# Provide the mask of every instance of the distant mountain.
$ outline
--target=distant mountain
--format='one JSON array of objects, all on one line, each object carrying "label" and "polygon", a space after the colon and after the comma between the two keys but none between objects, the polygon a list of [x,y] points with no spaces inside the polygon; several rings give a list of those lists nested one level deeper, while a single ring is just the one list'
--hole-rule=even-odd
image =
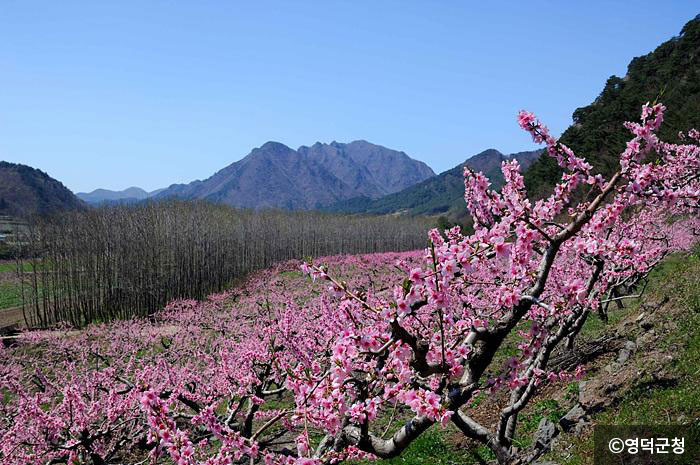
[{"label": "distant mountain", "polygon": [[[659,132],[661,139],[670,142],[678,142],[678,131],[686,131],[691,128],[700,128],[700,14],[684,26],[679,35],[661,44],[651,53],[634,59],[629,63],[626,75],[622,77],[612,76],[608,79],[602,92],[589,106],[576,109],[573,114],[573,124],[560,136],[560,141],[587,158],[597,172],[609,175],[619,166],[619,154],[624,150],[626,142],[632,137],[629,131],[622,126],[625,121],[639,121],[642,104],[659,99],[667,108],[664,122]],[[559,178],[560,170],[554,158],[543,156],[525,174],[525,182],[528,192],[538,197],[546,196]]]},{"label": "distant mountain", "polygon": [[121,191],[115,191],[104,189],[97,189],[88,193],[81,192],[76,194],[77,197],[86,202],[92,204],[112,203],[123,202],[134,202],[146,199],[158,194],[165,189],[160,189],[150,192],[148,192],[138,187],[131,187]]},{"label": "distant mountain", "polygon": [[356,194],[364,195],[371,198],[375,198],[395,192],[436,175],[425,163],[412,159],[403,152],[396,151],[361,140],[346,144],[335,142],[328,144],[317,143],[310,147],[302,146],[296,151],[320,164],[335,176],[344,181],[353,192],[345,194],[349,196]]},{"label": "distant mountain", "polygon": [[353,197],[363,196],[375,198],[397,191],[436,175],[426,164],[411,158],[407,154],[363,141],[356,141],[347,144],[335,142],[328,144],[319,143],[294,150],[281,143],[269,142],[253,150],[245,157],[221,170],[206,180],[173,185],[156,195],[156,199],[172,198],[201,199],[237,207],[254,208],[314,209],[330,205]]},{"label": "distant mountain", "polygon": [[25,165],[0,161],[0,215],[8,215],[16,217],[25,218],[37,215],[46,215],[66,210],[71,210],[85,208],[85,204],[61,183],[42,171]]},{"label": "distant mountain", "polygon": [[445,172],[398,192],[373,200],[367,197],[357,197],[329,206],[325,210],[337,212],[378,214],[401,213],[416,215],[428,215],[445,214],[452,218],[463,218],[466,214],[466,207],[463,199],[464,195],[464,182],[463,173],[465,164],[477,172],[481,171],[491,180],[493,188],[497,189],[501,187],[504,181],[501,169],[501,163],[506,160],[518,159],[523,171],[539,158],[541,151],[528,151],[505,155],[494,149],[488,149],[468,159],[463,163]]}]

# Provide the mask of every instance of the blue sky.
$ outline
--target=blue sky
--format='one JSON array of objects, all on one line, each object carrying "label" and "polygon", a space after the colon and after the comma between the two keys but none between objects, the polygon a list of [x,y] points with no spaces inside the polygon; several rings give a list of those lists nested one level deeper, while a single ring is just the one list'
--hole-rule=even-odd
[{"label": "blue sky", "polygon": [[400,150],[428,163],[436,172],[451,168],[469,156],[492,146],[506,153],[533,148],[528,136],[516,127],[515,114],[521,107],[536,112],[557,135],[570,124],[573,110],[594,100],[611,74],[624,75],[629,59],[647,53],[677,33],[700,9],[696,1],[543,2],[293,1],[143,1],[95,2],[4,0],[0,5],[0,159],[41,168],[76,192],[102,187],[119,190],[135,184],[148,190],[207,177],[270,139],[295,147],[321,142],[363,139]]}]

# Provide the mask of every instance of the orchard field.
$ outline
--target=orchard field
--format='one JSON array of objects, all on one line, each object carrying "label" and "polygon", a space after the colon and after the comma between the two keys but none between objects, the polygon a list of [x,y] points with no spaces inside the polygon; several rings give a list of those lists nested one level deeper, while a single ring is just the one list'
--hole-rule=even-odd
[{"label": "orchard field", "polygon": [[[146,458],[152,447],[145,439],[149,429],[139,402],[144,387],[172,392],[170,385],[186,391],[177,396],[197,411],[202,409],[196,405],[212,405],[216,414],[224,414],[236,421],[241,415],[261,440],[273,440],[282,447],[296,448],[295,437],[301,430],[290,421],[294,398],[282,389],[283,377],[256,389],[260,404],[247,405],[250,398],[246,390],[256,384],[250,376],[261,370],[269,370],[272,363],[293,367],[275,347],[303,340],[304,355],[327,350],[340,326],[325,327],[334,317],[324,318],[324,313],[333,311],[324,282],[313,283],[300,269],[301,261],[290,261],[253,274],[232,291],[212,295],[202,301],[177,299],[149,320],[140,319],[93,325],[78,331],[70,328],[22,333],[16,346],[3,349],[2,389],[3,395],[3,453],[5,458],[33,463],[41,457],[62,460],[71,450],[70,441],[58,445],[79,429],[89,435],[99,431],[92,445],[104,464],[128,458],[138,461]],[[390,297],[392,283],[400,273],[396,265],[417,265],[423,252],[414,252],[335,256],[321,259],[353,288],[379,296]],[[266,422],[278,416],[279,424],[264,430]],[[48,440],[39,447],[33,446],[40,437]],[[87,445],[76,438],[75,449]]]},{"label": "orchard field", "polygon": [[[528,199],[518,161],[503,161],[504,187],[495,192],[483,174],[465,170],[465,199],[475,230],[427,231],[427,248],[410,252],[320,257],[286,262],[248,276],[242,284],[202,300],[177,299],[154,313],[83,326],[84,319],[14,336],[0,354],[0,459],[9,464],[217,464],[250,463],[310,465],[383,459],[407,463],[458,463],[495,461],[500,464],[523,465],[563,451],[553,441],[563,414],[580,430],[603,407],[616,407],[628,418],[635,418],[620,396],[613,401],[597,398],[595,377],[578,392],[579,382],[600,369],[595,357],[614,352],[619,356],[609,375],[628,374],[614,383],[633,393],[645,374],[627,361],[639,359],[656,379],[664,379],[663,364],[677,363],[679,390],[676,400],[660,397],[678,421],[697,426],[697,409],[684,404],[696,394],[687,378],[694,363],[693,338],[683,359],[659,350],[668,340],[693,333],[694,318],[678,300],[668,310],[679,319],[675,328],[664,324],[658,310],[671,301],[643,301],[650,280],[658,298],[662,266],[673,266],[676,289],[685,289],[691,302],[697,302],[694,247],[700,230],[700,132],[680,134],[681,144],[664,143],[655,135],[664,120],[664,105],[644,104],[639,122],[624,123],[631,137],[612,176],[594,174],[590,163],[556,140],[532,113],[519,112],[518,122],[561,168],[562,175],[549,198]],[[648,332],[626,342],[600,328],[602,323],[627,325],[632,305],[652,305],[633,321]],[[569,451],[581,445],[573,441],[562,460],[581,459]],[[92,294],[80,293],[90,309]]]},{"label": "orchard field", "polygon": [[[217,347],[235,346],[236,336],[230,339],[225,335],[238,326],[239,310],[250,315],[278,314],[273,310],[284,306],[292,312],[306,305],[323,305],[324,284],[311,282],[299,269],[300,261],[291,261],[256,273],[231,292],[214,295],[202,302],[188,301],[174,302],[150,323],[116,323],[92,326],[84,331],[57,330],[22,336],[21,348],[6,349],[3,355],[14,362],[35,365],[38,358],[57,364],[42,363],[34,373],[25,373],[25,382],[31,383],[34,376],[41,376],[50,397],[63,391],[61,383],[74,381],[72,376],[57,376],[63,367],[74,368],[73,354],[79,354],[78,362],[93,367],[99,372],[115,366],[122,383],[112,387],[124,390],[133,385],[133,366],[153,361],[154,354],[160,353],[164,361],[185,360],[192,349],[192,333],[211,335]],[[700,419],[700,411],[696,399],[700,396],[695,371],[700,359],[700,341],[695,330],[700,321],[700,259],[696,253],[679,253],[665,260],[659,270],[652,275],[648,294],[629,303],[629,307],[612,314],[610,325],[594,318],[584,326],[578,352],[589,343],[603,339],[602,334],[615,333],[623,326],[637,318],[645,301],[657,302],[670,296],[672,301],[657,312],[662,322],[680,318],[684,324],[670,332],[670,343],[680,343],[682,349],[674,362],[674,370],[679,372],[680,386],[662,387],[649,391],[631,389],[623,393],[621,404],[597,415],[594,422],[607,423],[638,424],[652,418],[660,424]],[[475,442],[461,439],[457,428],[434,426],[410,446],[402,457],[379,463],[418,465],[478,464],[495,458],[487,448]],[[322,260],[353,286],[386,295],[391,284],[403,275],[395,266],[399,262],[413,265],[419,263],[422,251],[351,256],[330,257]],[[578,395],[579,380],[557,382],[537,394],[523,416],[526,424],[519,440],[527,446],[532,442],[530,436],[543,418],[558,422]],[[91,421],[82,426],[107,426],[105,421],[126,420],[130,414],[133,421],[122,426],[136,426],[133,431],[123,427],[116,428],[114,433],[133,438],[134,444],[126,443],[104,458],[104,463],[111,463],[111,459],[141,461],[148,455],[150,447],[137,439],[149,431],[138,419],[140,415],[136,398],[131,398],[132,405],[116,405],[111,420],[105,411],[93,411]],[[558,448],[548,456],[566,463],[591,464],[592,435],[590,430],[584,435],[562,437]],[[253,416],[252,429],[259,431],[271,414],[294,408],[294,398],[282,392],[268,397]],[[491,395],[481,394],[472,404],[473,415],[480,421],[494,421],[491,405],[505,401],[502,390]],[[398,428],[411,417],[411,410],[404,405],[379,413],[378,421],[386,430]],[[55,426],[65,412],[56,402],[61,396],[42,405],[54,411],[37,418],[26,417],[17,427],[38,426],[47,419]],[[607,375],[602,369],[615,350],[606,350],[586,361],[586,380]],[[280,434],[277,445],[295,449],[294,435],[301,429],[287,423],[270,431]],[[107,389],[109,379],[92,386],[94,396],[80,403],[92,410],[98,403],[106,401],[108,392],[99,395],[100,388]],[[225,393],[219,393],[218,413],[229,413]],[[499,371],[503,362],[502,357],[494,361],[491,371]],[[3,401],[9,403],[13,396],[5,387]],[[203,383],[211,372],[205,370],[198,379]],[[126,362],[135,353],[135,363],[130,367]],[[616,337],[629,337],[628,327]],[[189,347],[179,355],[164,353],[179,350]],[[515,346],[517,337],[509,341],[510,351]],[[317,442],[322,436],[317,432],[311,436]],[[670,277],[674,277],[676,285],[669,285]],[[212,360],[200,360],[202,367]],[[355,464],[368,462],[356,459]]]}]

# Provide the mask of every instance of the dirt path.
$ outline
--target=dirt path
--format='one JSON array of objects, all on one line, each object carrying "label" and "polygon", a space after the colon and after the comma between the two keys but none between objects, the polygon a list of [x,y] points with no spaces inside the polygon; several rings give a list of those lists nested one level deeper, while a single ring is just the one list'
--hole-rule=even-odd
[{"label": "dirt path", "polygon": [[22,307],[12,307],[10,308],[0,309],[0,333],[2,333],[9,328],[21,328],[26,327],[23,314]]}]

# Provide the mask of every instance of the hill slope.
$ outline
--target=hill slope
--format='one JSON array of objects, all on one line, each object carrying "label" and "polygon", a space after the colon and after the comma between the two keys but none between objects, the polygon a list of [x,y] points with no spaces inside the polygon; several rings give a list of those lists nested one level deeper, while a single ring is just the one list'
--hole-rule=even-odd
[{"label": "hill slope", "polygon": [[418,215],[446,214],[452,218],[460,218],[467,214],[463,198],[464,194],[464,185],[463,172],[465,164],[475,171],[481,171],[491,179],[493,187],[498,188],[503,184],[503,177],[499,167],[504,160],[517,159],[524,169],[531,165],[540,155],[541,151],[531,151],[505,155],[494,149],[488,149],[468,159],[463,163],[434,177],[400,191],[375,200],[365,197],[357,197],[329,206],[327,210],[336,212],[382,214],[393,213],[404,213]]},{"label": "hill slope", "polygon": [[[560,141],[586,157],[597,173],[610,174],[618,165],[618,158],[631,134],[621,125],[625,121],[638,121],[641,110],[641,105],[648,101],[653,101],[661,94],[659,100],[667,106],[666,118],[659,134],[665,140],[676,141],[678,131],[700,126],[700,14],[686,24],[679,35],[662,44],[653,53],[632,59],[625,77],[610,76],[600,95],[591,105],[577,109],[573,114],[573,124],[562,134]],[[558,178],[559,170],[554,159],[544,156],[526,172],[525,181],[529,192],[540,197],[547,194],[551,189],[553,180]]]},{"label": "hill slope", "polygon": [[26,218],[35,215],[45,215],[66,210],[85,208],[83,202],[61,183],[40,170],[24,165],[0,161],[0,214]]},{"label": "hill slope", "polygon": [[317,143],[310,147],[302,146],[296,151],[281,143],[268,142],[242,159],[221,170],[206,180],[171,186],[158,194],[156,198],[202,199],[237,207],[256,208],[273,207],[291,209],[312,209],[332,204],[345,199],[360,196],[375,198],[385,194],[395,192],[434,175],[433,171],[423,163],[412,159],[403,153],[363,141],[356,141],[346,144],[334,142],[330,144]]}]

